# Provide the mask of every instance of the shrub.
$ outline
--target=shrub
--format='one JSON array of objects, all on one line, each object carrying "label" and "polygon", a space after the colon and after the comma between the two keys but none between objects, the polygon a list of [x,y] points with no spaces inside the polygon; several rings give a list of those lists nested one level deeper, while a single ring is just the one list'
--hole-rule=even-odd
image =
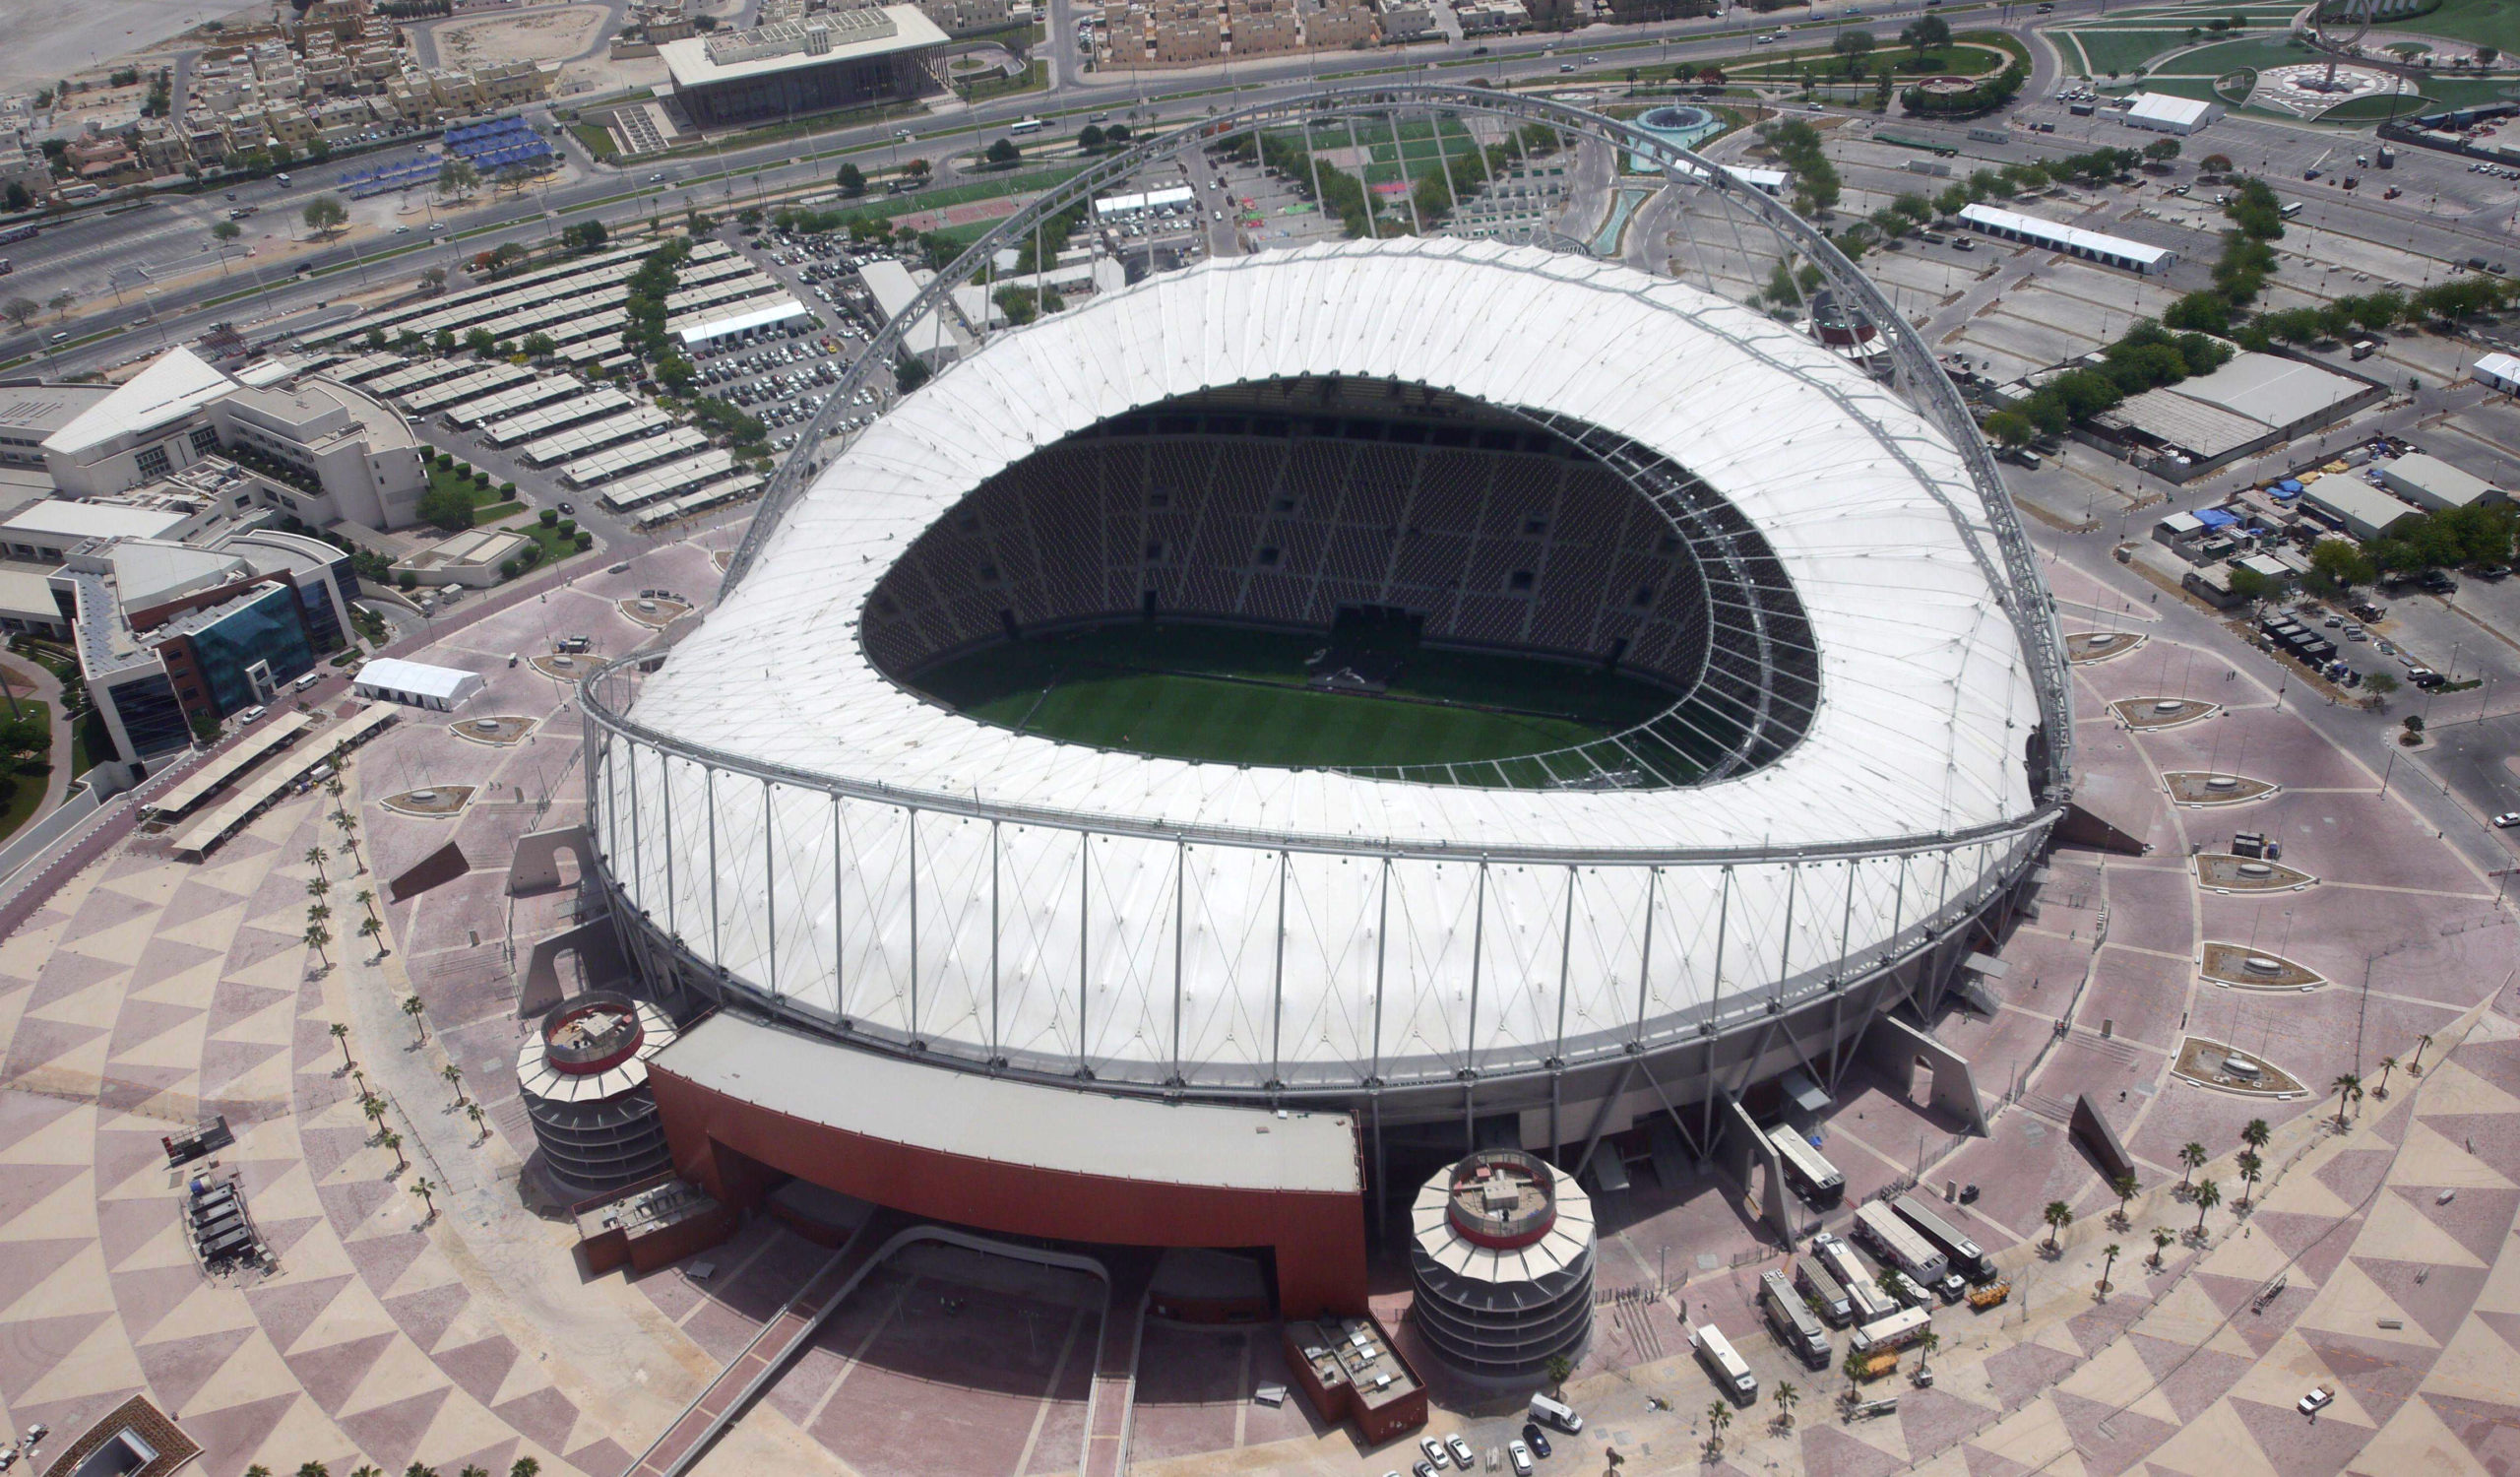
[{"label": "shrub", "polygon": [[543,556],[542,546],[538,543],[529,543],[519,556],[526,567],[530,568],[539,563]]},{"label": "shrub", "polygon": [[500,483],[499,492],[502,500],[514,500],[517,490],[517,485],[512,482]]},{"label": "shrub", "polygon": [[485,471],[477,468],[472,471],[472,480],[477,487],[488,487],[490,481],[489,474]]},{"label": "shrub", "polygon": [[563,519],[556,526],[556,532],[564,539],[573,537],[577,531],[578,525],[574,519]]},{"label": "shrub", "polygon": [[538,521],[542,527],[549,528],[556,525],[559,515],[555,508],[545,507],[538,512]]},{"label": "shrub", "polygon": [[416,588],[417,584],[416,576],[409,571],[405,571],[398,578],[399,587],[403,590],[409,591]]},{"label": "shrub", "polygon": [[501,574],[504,579],[512,580],[518,577],[524,567],[518,559],[511,558],[502,562],[500,569]]},{"label": "shrub", "polygon": [[595,541],[593,533],[587,530],[581,529],[574,534],[574,542],[577,548],[582,551],[591,548]]}]

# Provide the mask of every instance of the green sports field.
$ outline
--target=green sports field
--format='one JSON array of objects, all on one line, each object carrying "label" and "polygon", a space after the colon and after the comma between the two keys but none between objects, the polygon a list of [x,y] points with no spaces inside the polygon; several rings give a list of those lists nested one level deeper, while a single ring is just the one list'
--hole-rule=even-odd
[{"label": "green sports field", "polygon": [[1043,737],[1159,756],[1279,767],[1370,768],[1475,762],[1562,748],[1646,720],[1670,704],[1668,690],[1629,676],[1527,658],[1417,649],[1386,695],[1322,692],[1305,687],[1305,663],[1328,638],[1176,622],[1132,623],[1000,645],[966,655],[918,675],[915,686],[975,717]]}]

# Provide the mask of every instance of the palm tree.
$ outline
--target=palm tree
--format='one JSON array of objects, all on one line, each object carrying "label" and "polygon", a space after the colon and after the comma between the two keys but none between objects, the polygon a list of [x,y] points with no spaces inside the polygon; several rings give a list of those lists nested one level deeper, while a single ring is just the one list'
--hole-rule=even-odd
[{"label": "palm tree", "polygon": [[2195,1188],[2194,1200],[2200,1211],[2196,1234],[2202,1237],[2207,1213],[2221,1202],[2221,1188],[2215,1181],[2208,1179],[2199,1182]]},{"label": "palm tree", "polygon": [[318,876],[323,874],[326,858],[322,846],[312,846],[303,855],[303,860],[316,869]]},{"label": "palm tree", "polygon": [[311,1459],[300,1464],[294,1477],[329,1477],[329,1470],[326,1464],[320,1460]]},{"label": "palm tree", "polygon": [[362,888],[354,896],[354,901],[367,911],[370,917],[375,917],[375,892],[369,888]]},{"label": "palm tree", "polygon": [[358,827],[356,819],[346,812],[337,811],[333,819],[344,835],[341,847],[342,853],[350,857],[354,862],[355,874],[365,872],[363,860],[357,848],[356,832]]},{"label": "palm tree", "polygon": [[462,1072],[461,1067],[451,1062],[441,1069],[441,1075],[456,1091],[456,1106],[460,1108],[466,1105],[469,1101],[462,1088]]},{"label": "palm tree", "polygon": [[404,1477],[438,1477],[437,1470],[415,1459],[407,1467]]},{"label": "palm tree", "polygon": [[363,1091],[359,1098],[359,1105],[363,1113],[381,1127],[388,1105],[384,1098],[372,1092]]},{"label": "palm tree", "polygon": [[419,995],[413,995],[406,997],[401,1007],[404,1013],[413,1021],[418,1034],[418,1039],[423,1045],[426,1041],[426,1025],[423,1013],[425,1007]]},{"label": "palm tree", "polygon": [[385,1477],[383,1471],[372,1464],[363,1464],[353,1471],[350,1477]]},{"label": "palm tree", "polygon": [[1794,1419],[1793,1412],[1795,1406],[1800,1397],[1800,1392],[1792,1381],[1780,1381],[1773,1392],[1773,1399],[1778,1409],[1776,1420],[1778,1428],[1783,1431],[1791,1431]]},{"label": "palm tree", "polygon": [[328,905],[319,902],[308,906],[307,915],[309,923],[319,925],[328,923],[332,914]]},{"label": "palm tree", "polygon": [[2142,1189],[2138,1180],[2131,1174],[2117,1176],[2111,1183],[2111,1191],[2117,1196],[2118,1206],[2113,1218],[2121,1227],[2127,1222],[2125,1205]]},{"label": "palm tree", "polygon": [[2382,1077],[2372,1093],[2374,1099],[2385,1101],[2388,1095],[2388,1079],[2391,1072],[2399,1066],[2397,1059],[2391,1056],[2385,1056],[2378,1060],[2382,1070]]},{"label": "palm tree", "polygon": [[509,1477],[538,1477],[539,1467],[537,1459],[529,1455],[518,1457],[511,1467]]},{"label": "palm tree", "polygon": [[1719,1399],[1710,1403],[1707,1414],[1711,1432],[1707,1445],[1710,1452],[1721,1452],[1724,1447],[1724,1433],[1733,1419],[1733,1410],[1729,1401]]},{"label": "palm tree", "polygon": [[1573,1364],[1563,1353],[1549,1356],[1544,1366],[1544,1376],[1554,1393],[1562,1394],[1564,1383],[1573,1374]]},{"label": "palm tree", "polygon": [[2191,1141],[2178,1150],[2178,1158],[2183,1168],[2181,1189],[2187,1188],[2193,1171],[2204,1166],[2209,1160],[2208,1152],[2201,1143]]},{"label": "palm tree", "polygon": [[394,1153],[397,1161],[396,1173],[401,1173],[409,1167],[401,1151],[402,1139],[400,1134],[390,1129],[385,1129],[380,1133],[378,1141],[380,1145],[386,1147]]},{"label": "palm tree", "polygon": [[437,1187],[428,1179],[422,1177],[414,1180],[409,1188],[410,1191],[423,1200],[427,1219],[434,1220],[433,1194]]},{"label": "palm tree", "polygon": [[2247,1147],[2262,1152],[2271,1141],[2271,1129],[2264,1118],[2251,1119],[2240,1131],[2240,1138]]},{"label": "palm tree", "polygon": [[2243,1183],[2243,1193],[2238,1203],[2243,1206],[2250,1203],[2254,1185],[2263,1171],[2263,1161],[2254,1150],[2244,1150],[2236,1158],[2236,1167]]},{"label": "palm tree", "polygon": [[2162,1265],[2164,1252],[2176,1240],[2176,1234],[2169,1228],[2156,1227],[2151,1234],[2156,1250],[2149,1261],[2158,1270]]},{"label": "palm tree", "polygon": [[2121,1253],[2121,1247],[2113,1242],[2103,1248],[2104,1263],[2104,1271],[2100,1289],[2105,1296],[2110,1286],[2110,1275],[2113,1270],[2113,1263]]},{"label": "palm tree", "polygon": [[2429,1034],[2419,1035],[2416,1053],[2406,1068],[2411,1077],[2420,1077],[2422,1072],[2421,1060],[2424,1053],[2433,1042],[2433,1037]]},{"label": "palm tree", "polygon": [[305,892],[311,897],[321,900],[330,892],[329,879],[319,872],[316,876],[309,879],[305,885]]},{"label": "palm tree", "polygon": [[1930,1357],[1938,1350],[1941,1339],[1938,1334],[1929,1329],[1918,1337],[1917,1344],[1920,1356],[1919,1363],[1920,1374],[1925,1373]]},{"label": "palm tree", "polygon": [[347,1044],[349,1029],[346,1024],[336,1022],[330,1028],[330,1035],[341,1045],[345,1055],[345,1070],[354,1069],[355,1064],[351,1058]]},{"label": "palm tree", "polygon": [[356,931],[362,936],[370,939],[375,943],[378,959],[384,958],[390,951],[380,940],[385,928],[379,920],[372,916],[363,920],[358,926]]},{"label": "palm tree", "polygon": [[2330,1085],[2339,1095],[2339,1107],[2336,1120],[2336,1126],[2341,1133],[2348,1127],[2347,1113],[2350,1107],[2363,1096],[2361,1078],[2356,1074],[2351,1072],[2338,1075]]},{"label": "palm tree", "polygon": [[465,1110],[476,1131],[476,1143],[486,1140],[488,1134],[485,1114],[477,1103],[466,1103]]},{"label": "palm tree", "polygon": [[310,923],[302,935],[302,941],[317,951],[324,968],[329,969],[329,958],[325,951],[326,946],[332,941],[332,935],[318,923]]},{"label": "palm tree", "polygon": [[2043,1219],[2049,1229],[2048,1248],[2050,1252],[2058,1250],[2057,1233],[2074,1220],[2073,1212],[2065,1201],[2049,1201],[2043,1212]]}]

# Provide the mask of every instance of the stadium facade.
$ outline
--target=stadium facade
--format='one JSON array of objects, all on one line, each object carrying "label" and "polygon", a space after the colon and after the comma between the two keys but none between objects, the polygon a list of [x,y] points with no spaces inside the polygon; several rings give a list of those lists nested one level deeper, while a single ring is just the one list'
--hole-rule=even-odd
[{"label": "stadium facade", "polygon": [[[1328,1115],[1357,1126],[1363,1179],[1380,1194],[1384,1133],[1535,1150],[1573,1170],[1604,1134],[1665,1112],[1705,1150],[1721,1103],[1798,1066],[1828,1081],[1879,1012],[1940,992],[2026,882],[2064,797],[2044,696],[2062,689],[2051,613],[1985,459],[1881,384],[1773,319],[1678,282],[1531,247],[1420,237],[1204,262],[1003,336],[876,421],[788,508],[721,606],[650,674],[620,666],[591,680],[590,833],[629,949],[651,987],[814,1048],[839,1080],[872,1060],[913,1066],[943,1102],[976,1075],[1043,1095]],[[1353,610],[1407,610],[1430,646],[1519,653],[1650,677],[1672,701],[1649,721],[1548,753],[1371,770],[1252,768],[1080,745],[967,717],[918,690],[918,674],[956,654],[1063,627],[1155,616],[1324,631]],[[718,1154],[738,1137],[776,1159],[775,1134],[726,1126],[735,1087],[682,1117],[672,1050],[654,1064],[677,1163],[723,1192],[737,1192]],[[855,1171],[838,1148],[769,1165],[884,1200],[916,1175]],[[818,1130],[794,1105],[755,1104],[788,1135],[852,1132],[838,1099]],[[1075,1222],[1044,1211],[1010,1232],[1075,1235]]]}]

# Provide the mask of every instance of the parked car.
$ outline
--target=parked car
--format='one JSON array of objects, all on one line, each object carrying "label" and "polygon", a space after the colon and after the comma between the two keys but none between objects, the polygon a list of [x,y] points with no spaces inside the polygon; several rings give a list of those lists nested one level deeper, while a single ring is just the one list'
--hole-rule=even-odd
[{"label": "parked car", "polygon": [[2331,1385],[2320,1384],[2302,1396],[2296,1407],[2303,1415],[2312,1415],[2332,1402],[2336,1394]]},{"label": "parked car", "polygon": [[1551,1446],[1546,1435],[1536,1422],[1527,1422],[1522,1429],[1522,1439],[1538,1456],[1544,1458],[1551,1454]]},{"label": "parked car", "polygon": [[1418,1445],[1426,1459],[1425,1465],[1435,1470],[1443,1470],[1449,1466],[1450,1458],[1442,1445],[1432,1436],[1420,1438]]},{"label": "parked car", "polygon": [[1461,1433],[1456,1432],[1448,1435],[1445,1440],[1445,1445],[1465,1473],[1475,1468],[1475,1453]]},{"label": "parked car", "polygon": [[2506,829],[2520,827],[2520,812],[2503,812],[2492,817],[2491,823],[2494,827]]}]

